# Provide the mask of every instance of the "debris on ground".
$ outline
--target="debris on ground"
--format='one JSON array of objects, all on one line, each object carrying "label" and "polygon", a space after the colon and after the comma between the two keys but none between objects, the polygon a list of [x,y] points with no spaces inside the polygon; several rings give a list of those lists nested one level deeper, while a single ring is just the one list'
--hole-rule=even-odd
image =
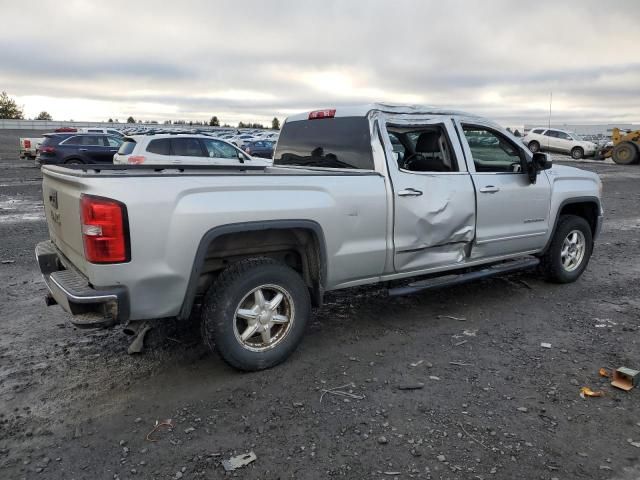
[{"label": "debris on ground", "polygon": [[548,349],[552,348],[552,344],[550,343],[543,342],[539,345],[543,348],[547,348]]},{"label": "debris on ground", "polygon": [[396,387],[400,390],[418,390],[424,388],[424,383],[418,382],[417,383],[403,384]]},{"label": "debris on ground", "polygon": [[466,318],[464,317],[457,317],[449,315],[438,315],[437,318],[445,318],[460,321],[466,321]]},{"label": "debris on ground", "polygon": [[581,398],[585,399],[587,397],[601,397],[605,394],[601,391],[594,391],[589,388],[590,387],[581,387],[580,392],[580,394]]},{"label": "debris on ground", "polygon": [[611,385],[615,387],[623,390],[628,391],[632,389],[637,386],[640,379],[640,371],[632,369],[625,367],[621,367],[613,371]]},{"label": "debris on ground", "polygon": [[15,260],[2,260],[0,263],[5,264],[11,264],[15,263]]},{"label": "debris on ground", "polygon": [[364,399],[366,397],[363,395],[359,395],[349,392],[341,390],[348,387],[352,388],[356,386],[352,383],[341,386],[328,389],[323,389],[320,398],[320,404],[325,394],[330,394],[360,400]]},{"label": "debris on ground", "polygon": [[632,441],[634,440],[630,438],[626,441],[631,445],[637,448],[640,448],[640,442],[636,441]]},{"label": "debris on ground", "polygon": [[463,335],[467,336],[471,336],[475,337],[478,330],[476,329],[472,330],[468,329],[466,329],[463,331]]},{"label": "debris on ground", "polygon": [[161,422],[157,420],[156,420],[154,428],[145,436],[146,440],[152,442],[157,442],[158,440],[150,437],[162,427],[167,427],[171,429],[172,429],[176,426],[175,425],[171,419],[168,419]]},{"label": "debris on ground", "polygon": [[610,378],[611,374],[608,370],[604,368],[600,368],[599,371],[599,375],[602,377]]},{"label": "debris on ground", "polygon": [[222,461],[222,465],[225,471],[233,471],[237,469],[241,468],[251,463],[257,459],[256,455],[252,450],[248,453],[244,454],[233,457]]},{"label": "debris on ground", "polygon": [[419,360],[419,361],[412,363],[410,363],[410,366],[415,368],[416,367],[417,367],[423,363],[425,361],[423,360]]},{"label": "debris on ground", "polygon": [[148,331],[152,328],[150,324],[145,322],[138,330],[136,337],[130,345],[128,349],[128,354],[141,353],[144,348],[144,339]]},{"label": "debris on ground", "polygon": [[459,366],[473,366],[473,364],[461,362],[459,361],[450,361],[449,363],[450,365]]}]

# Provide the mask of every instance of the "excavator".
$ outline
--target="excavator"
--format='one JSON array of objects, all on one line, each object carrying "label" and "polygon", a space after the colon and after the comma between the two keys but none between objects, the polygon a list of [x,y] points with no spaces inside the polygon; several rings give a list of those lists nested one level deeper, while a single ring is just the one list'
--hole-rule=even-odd
[{"label": "excavator", "polygon": [[640,163],[640,130],[630,131],[624,132],[617,128],[613,128],[612,133],[612,147],[606,147],[596,155],[602,159],[611,157],[616,164],[626,165]]}]

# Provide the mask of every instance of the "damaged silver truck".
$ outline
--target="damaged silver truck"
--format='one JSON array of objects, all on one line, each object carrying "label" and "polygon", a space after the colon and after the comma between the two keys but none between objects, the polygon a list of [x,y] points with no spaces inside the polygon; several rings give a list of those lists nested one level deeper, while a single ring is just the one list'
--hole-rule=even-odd
[{"label": "damaged silver truck", "polygon": [[300,342],[313,306],[321,305],[326,291],[384,282],[390,295],[409,294],[521,269],[537,267],[548,280],[562,283],[575,281],[586,267],[602,222],[601,181],[594,173],[552,164],[547,154],[532,153],[507,131],[486,119],[459,112],[424,107],[375,105],[314,111],[289,117],[282,127],[272,167],[242,165],[236,167],[155,165],[43,167],[43,195],[50,240],[37,245],[36,256],[49,291],[48,304],[56,303],[72,314],[71,321],[82,326],[112,325],[150,319],[190,318],[194,305],[200,305],[203,338],[232,366],[245,371],[269,368],[286,359]]}]

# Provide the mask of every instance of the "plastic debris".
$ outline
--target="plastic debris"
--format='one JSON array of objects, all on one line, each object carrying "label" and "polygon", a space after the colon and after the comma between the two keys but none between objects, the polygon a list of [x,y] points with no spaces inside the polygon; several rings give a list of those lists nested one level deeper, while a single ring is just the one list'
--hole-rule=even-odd
[{"label": "plastic debris", "polygon": [[599,370],[599,374],[601,377],[605,377],[609,378],[611,376],[610,372],[606,369],[604,368],[600,368]]},{"label": "plastic debris", "polygon": [[621,367],[613,371],[611,385],[615,387],[623,390],[628,391],[632,389],[639,384],[640,376],[640,371],[631,369],[626,367]]},{"label": "plastic debris", "polygon": [[136,337],[130,345],[128,349],[128,354],[133,355],[131,354],[138,353],[142,353],[144,346],[144,339],[147,333],[152,327],[152,326],[145,322],[140,328],[137,333]]},{"label": "plastic debris", "polygon": [[167,427],[171,429],[175,427],[175,425],[171,419],[168,419],[161,422],[160,423],[157,419],[154,427],[145,437],[147,441],[154,442],[158,441],[158,440],[151,437],[154,433],[162,427]]},{"label": "plastic debris", "polygon": [[232,457],[221,462],[226,472],[227,471],[233,471],[237,469],[241,468],[251,463],[257,459],[256,455],[252,450],[248,453]]},{"label": "plastic debris", "polygon": [[417,383],[405,384],[399,385],[397,388],[400,390],[418,390],[424,388],[424,383],[418,382]]},{"label": "plastic debris", "polygon": [[580,394],[581,398],[585,399],[587,397],[601,397],[604,395],[602,391],[594,391],[592,390],[588,387],[581,387],[580,392]]},{"label": "plastic debris", "polygon": [[547,348],[548,349],[552,348],[552,344],[550,343],[543,342],[539,345],[543,348]]}]

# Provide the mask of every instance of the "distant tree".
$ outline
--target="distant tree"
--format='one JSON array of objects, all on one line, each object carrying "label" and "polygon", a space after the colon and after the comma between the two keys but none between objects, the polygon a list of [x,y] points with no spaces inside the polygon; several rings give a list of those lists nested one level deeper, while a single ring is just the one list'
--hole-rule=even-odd
[{"label": "distant tree", "polygon": [[514,132],[514,136],[517,137],[521,137],[521,134],[517,128]]},{"label": "distant tree", "polygon": [[[140,118],[137,123],[142,123],[142,121]],[[134,123],[135,123],[135,122],[134,121]]]},{"label": "distant tree", "polygon": [[37,120],[44,120],[51,121],[52,119],[52,117],[48,112],[44,111],[43,111],[39,113],[39,115],[34,119]]},{"label": "distant tree", "polygon": [[130,115],[127,119],[127,123],[136,123],[135,119],[131,116]]},{"label": "distant tree", "polygon": [[23,109],[18,106],[15,101],[8,96],[6,92],[2,91],[0,95],[0,119],[23,119]]},{"label": "distant tree", "polygon": [[218,127],[221,125],[217,116],[212,116],[209,122],[210,127],[211,126]]},{"label": "distant tree", "polygon": [[246,128],[247,126],[244,122],[240,121],[237,128]]},{"label": "distant tree", "polygon": [[272,126],[270,127],[274,130],[279,130],[280,128],[280,123],[278,118],[276,117],[274,117],[272,121]]},{"label": "distant tree", "polygon": [[230,124],[226,123],[222,125],[224,128],[232,128],[232,126]]},{"label": "distant tree", "polygon": [[108,123],[113,123],[114,122],[112,118],[109,118],[108,121]]},{"label": "distant tree", "polygon": [[507,127],[506,130],[511,133],[513,133],[510,127]]}]

